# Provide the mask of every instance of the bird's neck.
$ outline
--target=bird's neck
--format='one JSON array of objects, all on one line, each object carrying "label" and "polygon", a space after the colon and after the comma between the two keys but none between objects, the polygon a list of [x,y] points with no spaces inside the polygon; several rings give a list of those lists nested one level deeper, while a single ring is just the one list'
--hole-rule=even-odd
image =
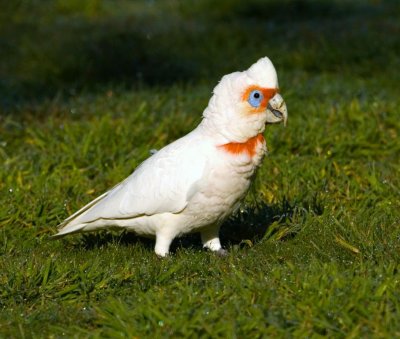
[{"label": "bird's neck", "polygon": [[227,153],[234,155],[242,154],[246,154],[250,156],[251,158],[256,154],[259,144],[263,144],[265,141],[264,137],[262,133],[261,133],[251,138],[250,138],[244,142],[238,143],[240,142],[231,142],[219,145],[218,147],[225,151]]}]

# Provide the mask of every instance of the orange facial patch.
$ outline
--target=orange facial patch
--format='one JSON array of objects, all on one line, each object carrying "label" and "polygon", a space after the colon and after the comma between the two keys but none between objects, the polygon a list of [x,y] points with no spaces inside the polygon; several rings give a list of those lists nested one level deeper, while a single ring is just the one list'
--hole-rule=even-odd
[{"label": "orange facial patch", "polygon": [[243,143],[234,143],[234,142],[218,146],[228,153],[237,155],[238,154],[246,153],[247,154],[251,157],[255,156],[256,150],[256,149],[259,143],[263,143],[265,139],[264,138],[262,134],[261,133],[256,136],[252,138],[249,139]]},{"label": "orange facial patch", "polygon": [[249,103],[249,108],[250,112],[252,112],[256,113],[265,111],[267,107],[269,101],[275,94],[279,92],[279,89],[275,88],[266,88],[260,87],[256,85],[251,85],[243,92],[241,100],[245,102],[248,102],[250,94],[252,91],[256,90],[260,91],[263,95],[263,98],[259,107],[252,107]]}]

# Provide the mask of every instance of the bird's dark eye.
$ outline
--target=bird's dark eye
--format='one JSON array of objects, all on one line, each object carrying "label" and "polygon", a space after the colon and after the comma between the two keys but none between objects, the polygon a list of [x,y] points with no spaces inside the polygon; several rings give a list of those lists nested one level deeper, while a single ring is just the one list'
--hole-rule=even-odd
[{"label": "bird's dark eye", "polygon": [[252,92],[251,90],[248,100],[249,104],[253,107],[258,108],[262,102],[263,96],[262,92],[258,90],[253,90]]}]

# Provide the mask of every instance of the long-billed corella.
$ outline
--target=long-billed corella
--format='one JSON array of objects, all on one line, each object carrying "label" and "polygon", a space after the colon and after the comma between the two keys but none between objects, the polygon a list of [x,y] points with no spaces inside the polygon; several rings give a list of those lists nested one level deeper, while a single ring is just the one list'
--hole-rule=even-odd
[{"label": "long-billed corella", "polygon": [[256,171],[260,165],[267,150],[263,134],[266,125],[282,122],[287,123],[287,107],[282,97],[278,92],[278,84],[277,73],[270,59],[263,57],[245,71],[232,73],[222,77],[204,111],[201,123],[191,132],[161,149],[146,160],[126,179],[76,212],[59,225],[59,232],[53,237],[61,237],[71,233],[91,231],[110,228],[119,228],[134,232],[139,235],[156,237],[155,251],[158,256],[168,255],[170,245],[174,238],[190,232],[200,232],[204,247],[222,254],[224,253],[219,238],[219,231],[221,223],[232,214],[246,194]]}]

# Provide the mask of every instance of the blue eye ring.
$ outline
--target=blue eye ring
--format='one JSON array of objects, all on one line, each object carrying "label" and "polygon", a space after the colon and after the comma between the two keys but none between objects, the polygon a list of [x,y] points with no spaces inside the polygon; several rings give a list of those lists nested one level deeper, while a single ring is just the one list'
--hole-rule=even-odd
[{"label": "blue eye ring", "polygon": [[252,107],[256,108],[260,107],[261,103],[263,99],[263,93],[259,90],[254,90],[252,91],[251,91],[248,98],[248,102]]}]

